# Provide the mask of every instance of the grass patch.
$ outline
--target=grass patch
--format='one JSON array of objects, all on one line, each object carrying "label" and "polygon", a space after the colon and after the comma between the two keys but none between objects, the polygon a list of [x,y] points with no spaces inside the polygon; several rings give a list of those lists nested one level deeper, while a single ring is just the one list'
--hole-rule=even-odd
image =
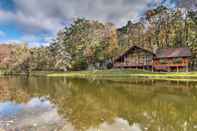
[{"label": "grass patch", "polygon": [[[155,80],[159,80],[178,81],[190,81],[197,82],[197,72],[178,72],[180,73],[172,72],[168,73],[164,72],[153,72],[144,70],[128,69],[114,69],[110,70],[104,70],[86,71],[76,71],[66,72],[40,71],[34,71],[29,74],[31,76],[35,76],[54,77],[62,77],[79,78],[83,78],[102,79],[127,79],[138,78],[136,79],[143,78]],[[19,74],[15,73],[11,73],[6,70],[0,70],[0,74],[1,76],[8,75],[25,75],[20,73]]]},{"label": "grass patch", "polygon": [[98,77],[105,76],[110,77],[108,76],[114,77],[125,76],[129,76],[133,74],[137,75],[138,74],[149,74],[152,72],[137,70],[98,70],[94,71],[77,71],[62,73],[51,73],[46,76],[53,77],[63,77],[61,76],[66,77],[87,77],[91,76]]},{"label": "grass patch", "polygon": [[94,77],[127,77],[125,78],[134,77],[139,77],[161,79],[180,79],[190,79],[197,78],[197,72],[191,72],[185,73],[187,72],[173,73],[167,73],[153,72],[140,70],[126,69],[114,69],[112,70],[107,70],[89,71],[77,71],[73,72],[59,73],[50,73],[46,76],[51,77],[81,77],[85,78]]}]

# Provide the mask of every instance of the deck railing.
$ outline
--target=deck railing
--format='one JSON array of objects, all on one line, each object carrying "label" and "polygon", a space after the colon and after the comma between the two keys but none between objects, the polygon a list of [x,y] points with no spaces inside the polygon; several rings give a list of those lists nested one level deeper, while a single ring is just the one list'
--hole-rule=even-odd
[{"label": "deck railing", "polygon": [[160,67],[158,66],[163,67],[183,67],[188,66],[189,63],[188,60],[184,60],[184,58],[180,63],[176,63],[172,61],[174,60],[167,60],[166,63],[160,63],[160,61],[158,60],[153,62],[153,66],[156,67]]},{"label": "deck railing", "polygon": [[114,67],[141,67],[146,66],[161,67],[183,67],[188,66],[188,63],[184,63],[186,62],[178,64],[168,63],[164,64],[152,63],[154,64],[150,63],[145,64],[147,63],[116,63],[115,62]]}]

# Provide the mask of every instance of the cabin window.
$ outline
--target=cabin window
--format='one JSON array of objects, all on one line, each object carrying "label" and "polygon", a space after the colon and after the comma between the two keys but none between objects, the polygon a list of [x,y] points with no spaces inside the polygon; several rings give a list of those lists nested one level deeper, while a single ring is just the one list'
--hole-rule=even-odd
[{"label": "cabin window", "polygon": [[133,55],[134,63],[138,63],[138,56],[135,54]]},{"label": "cabin window", "polygon": [[147,64],[147,56],[143,56],[144,62],[144,64]]},{"label": "cabin window", "polygon": [[147,63],[151,63],[153,58],[151,57],[153,56],[146,56]]},{"label": "cabin window", "polygon": [[179,64],[182,63],[182,58],[175,58],[177,59],[173,59],[173,63],[175,64]]},{"label": "cabin window", "polygon": [[159,62],[161,64],[166,64],[169,63],[165,60],[164,59],[160,59]]}]

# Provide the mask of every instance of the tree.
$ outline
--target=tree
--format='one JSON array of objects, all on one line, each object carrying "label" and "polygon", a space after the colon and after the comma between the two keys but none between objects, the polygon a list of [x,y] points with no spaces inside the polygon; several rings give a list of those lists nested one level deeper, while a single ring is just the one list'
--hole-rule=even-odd
[{"label": "tree", "polygon": [[20,72],[29,73],[31,70],[30,63],[31,59],[30,61],[31,57],[31,53],[26,43],[22,43],[22,44],[15,45],[12,50],[12,51],[11,55],[9,59],[10,62],[9,69],[16,72]]},{"label": "tree", "polygon": [[61,60],[66,60],[66,58],[68,58],[66,62],[61,62],[59,63],[63,63],[62,66],[65,66],[65,63],[68,63],[68,67],[73,70],[79,70],[86,69],[91,66],[93,66],[93,68],[99,68],[101,64],[110,59],[114,56],[115,52],[115,50],[117,47],[117,39],[116,28],[111,24],[106,24],[100,23],[96,21],[92,21],[83,19],[77,19],[69,28],[65,28],[63,32],[58,34],[58,36],[57,40],[50,45],[52,53],[53,52],[54,52],[60,61],[61,61],[60,58],[64,58]]},{"label": "tree", "polygon": [[55,70],[62,70],[66,71],[67,69],[71,68],[71,56],[66,50],[66,48],[64,42],[65,36],[65,32],[63,31],[59,31],[57,35],[57,38],[51,42],[50,47],[49,45],[49,49],[51,56],[50,54],[52,61],[53,59],[53,65],[55,68]]}]

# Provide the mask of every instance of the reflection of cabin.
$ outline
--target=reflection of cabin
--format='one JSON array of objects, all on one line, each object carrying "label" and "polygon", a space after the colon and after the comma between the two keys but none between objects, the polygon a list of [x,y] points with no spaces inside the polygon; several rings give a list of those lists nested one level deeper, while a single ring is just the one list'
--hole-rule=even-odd
[{"label": "reflection of cabin", "polygon": [[114,68],[134,68],[153,69],[159,71],[188,71],[189,69],[191,54],[191,53],[190,49],[186,48],[172,48],[162,49],[158,49],[155,54],[150,51],[146,50],[136,46],[134,46],[132,47],[124,53],[114,60],[114,65],[113,63]]},{"label": "reflection of cabin", "polygon": [[152,67],[152,62],[154,55],[153,53],[149,51],[136,46],[135,46],[131,47],[131,48],[121,55],[116,59],[115,59],[114,63],[114,67],[117,68],[148,68]]},{"label": "reflection of cabin", "polygon": [[158,49],[156,52],[156,57],[154,59],[153,65],[154,69],[158,70],[169,71],[187,71],[189,70],[190,60],[192,55],[190,49],[188,48],[167,48],[165,49]]}]

